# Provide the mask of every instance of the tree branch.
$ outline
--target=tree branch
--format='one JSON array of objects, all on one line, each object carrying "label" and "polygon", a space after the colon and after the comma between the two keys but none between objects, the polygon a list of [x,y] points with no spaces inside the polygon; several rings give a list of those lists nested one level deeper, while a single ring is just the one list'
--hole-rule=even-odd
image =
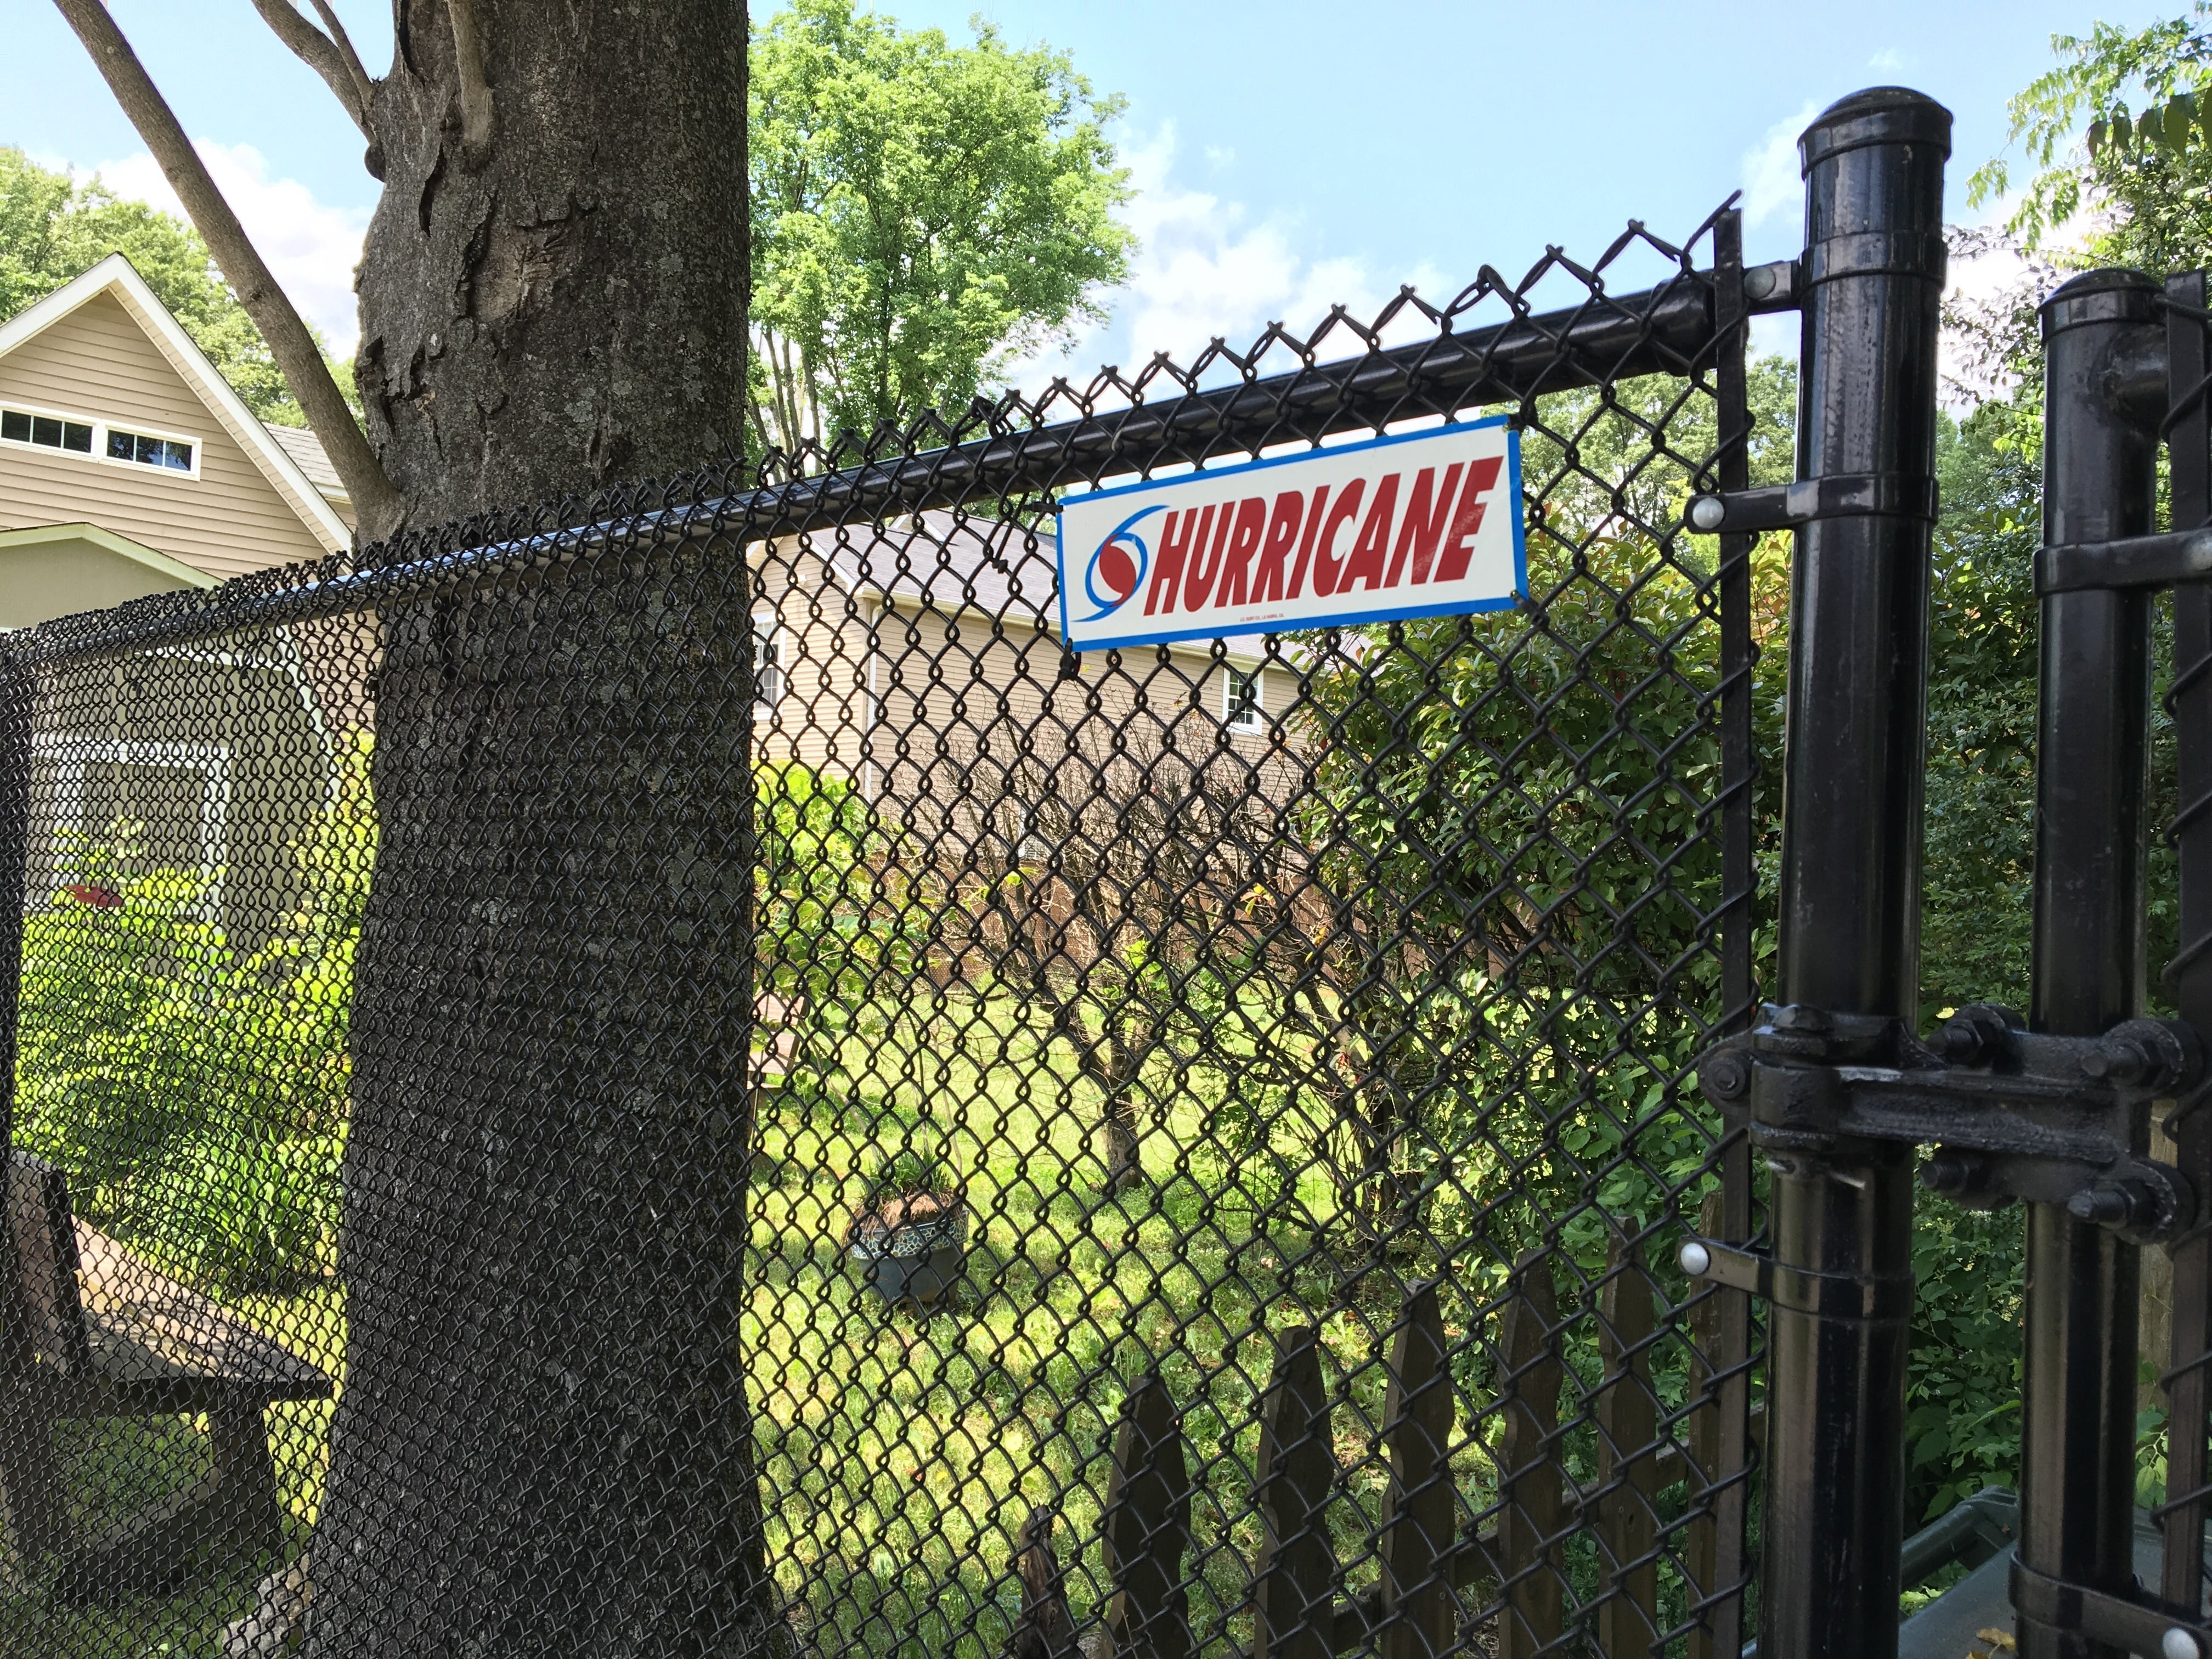
[{"label": "tree branch", "polygon": [[327,0],[311,0],[356,85],[364,111],[373,112],[376,81],[367,71],[342,22]]},{"label": "tree branch", "polygon": [[325,81],[365,137],[375,142],[371,128],[367,89],[358,82],[332,40],[299,14],[289,0],[252,0],[256,10],[283,44]]},{"label": "tree branch", "polygon": [[380,539],[399,528],[405,516],[405,501],[382,469],[333,379],[311,331],[275,279],[101,0],[54,0],[58,9],[79,36],[119,105],[154,155],[223,274],[262,336],[352,499],[363,540]]},{"label": "tree branch", "polygon": [[453,27],[462,117],[463,163],[465,171],[477,172],[489,160],[496,131],[495,107],[484,75],[474,0],[447,0]]}]

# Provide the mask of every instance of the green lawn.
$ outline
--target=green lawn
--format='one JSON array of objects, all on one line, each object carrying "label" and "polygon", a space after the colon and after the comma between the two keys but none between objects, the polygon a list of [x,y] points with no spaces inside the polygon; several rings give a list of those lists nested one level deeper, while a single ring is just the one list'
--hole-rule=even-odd
[{"label": "green lawn", "polygon": [[[1234,1042],[1195,1072],[1162,1059],[1147,1073],[1140,1188],[1104,1195],[1097,1090],[1010,999],[927,993],[908,1006],[866,1007],[765,1102],[754,1187],[751,1292],[745,1328],[771,1566],[797,1628],[815,1652],[995,1659],[1019,1601],[1011,1565],[1016,1533],[1034,1505],[1053,1509],[1078,1619],[1097,1610],[1106,1595],[1097,1534],[1115,1423],[1128,1384],[1157,1365],[1184,1412],[1194,1482],[1193,1621],[1211,1649],[1249,1638],[1243,1605],[1260,1527],[1250,1498],[1258,1403],[1282,1331],[1312,1322],[1348,1401],[1334,1423],[1342,1483],[1333,1520],[1349,1589],[1376,1582],[1372,1537],[1388,1477],[1376,1444],[1400,1279],[1420,1266],[1352,1247],[1314,1118],[1275,1097],[1266,1138],[1255,1140],[1237,1106]],[[975,1216],[967,1278],[944,1308],[885,1308],[847,1256],[843,1235],[870,1169],[903,1145],[935,1150],[959,1173]],[[0,1595],[0,1652],[65,1656],[212,1655],[222,1625],[246,1609],[253,1575],[246,1572],[172,1601],[100,1613],[64,1613],[37,1595]],[[82,1431],[72,1464],[85,1520],[117,1517],[187,1481],[198,1437],[182,1422],[166,1429],[113,1423]],[[326,1403],[272,1413],[284,1501],[303,1541],[319,1501],[331,1407]],[[235,1305],[342,1376],[343,1298],[324,1291]],[[1454,1481],[1471,1505],[1491,1501],[1495,1417],[1456,1442]],[[1447,1296],[1448,1336],[1460,1339],[1486,1289],[1456,1285]],[[1593,1431],[1577,1426],[1563,1443],[1569,1462],[1590,1462]],[[1489,1386],[1480,1348],[1462,1363],[1463,1389]],[[1595,1556],[1583,1542],[1569,1556],[1577,1582],[1592,1580]]]}]

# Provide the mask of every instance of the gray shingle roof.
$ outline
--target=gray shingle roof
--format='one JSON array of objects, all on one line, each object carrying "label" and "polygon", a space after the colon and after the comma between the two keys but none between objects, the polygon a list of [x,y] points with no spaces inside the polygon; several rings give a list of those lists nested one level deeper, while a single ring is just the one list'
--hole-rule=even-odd
[{"label": "gray shingle roof", "polygon": [[270,425],[266,429],[318,490],[327,498],[349,499],[346,489],[319,440],[308,428]]}]

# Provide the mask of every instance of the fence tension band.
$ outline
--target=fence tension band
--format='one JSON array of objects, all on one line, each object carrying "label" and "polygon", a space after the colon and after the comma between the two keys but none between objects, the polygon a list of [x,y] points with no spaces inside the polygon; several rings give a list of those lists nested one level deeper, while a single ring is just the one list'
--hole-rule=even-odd
[{"label": "fence tension band", "polygon": [[2036,565],[2036,590],[2039,596],[2073,591],[2160,589],[2212,580],[2212,531],[2200,528],[2100,542],[2050,546],[2039,550]]},{"label": "fence tension band", "polygon": [[1692,532],[1703,534],[1749,533],[1797,528],[1819,520],[1859,516],[1889,516],[1934,521],[1937,515],[1938,488],[1935,478],[1905,473],[1832,474],[1794,483],[1695,495],[1688,502],[1684,521]]},{"label": "fence tension band", "polygon": [[2010,1564],[2010,1596],[2019,1619],[2053,1632],[2080,1634],[2092,1643],[2107,1644],[2130,1653],[2166,1659],[2212,1659],[2212,1631],[2190,1621],[2190,1615],[2170,1608],[2138,1590],[2137,1598],[2117,1595],[2045,1575],[2022,1565],[2015,1551]]}]

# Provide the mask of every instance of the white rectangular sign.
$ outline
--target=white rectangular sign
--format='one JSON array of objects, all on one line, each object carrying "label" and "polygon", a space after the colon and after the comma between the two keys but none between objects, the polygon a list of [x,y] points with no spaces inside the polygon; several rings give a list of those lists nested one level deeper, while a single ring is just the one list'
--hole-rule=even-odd
[{"label": "white rectangular sign", "polygon": [[1058,554],[1062,639],[1077,650],[1342,625],[1378,620],[1509,608],[1527,587],[1518,434],[1499,416],[1068,497],[1059,505]]}]

